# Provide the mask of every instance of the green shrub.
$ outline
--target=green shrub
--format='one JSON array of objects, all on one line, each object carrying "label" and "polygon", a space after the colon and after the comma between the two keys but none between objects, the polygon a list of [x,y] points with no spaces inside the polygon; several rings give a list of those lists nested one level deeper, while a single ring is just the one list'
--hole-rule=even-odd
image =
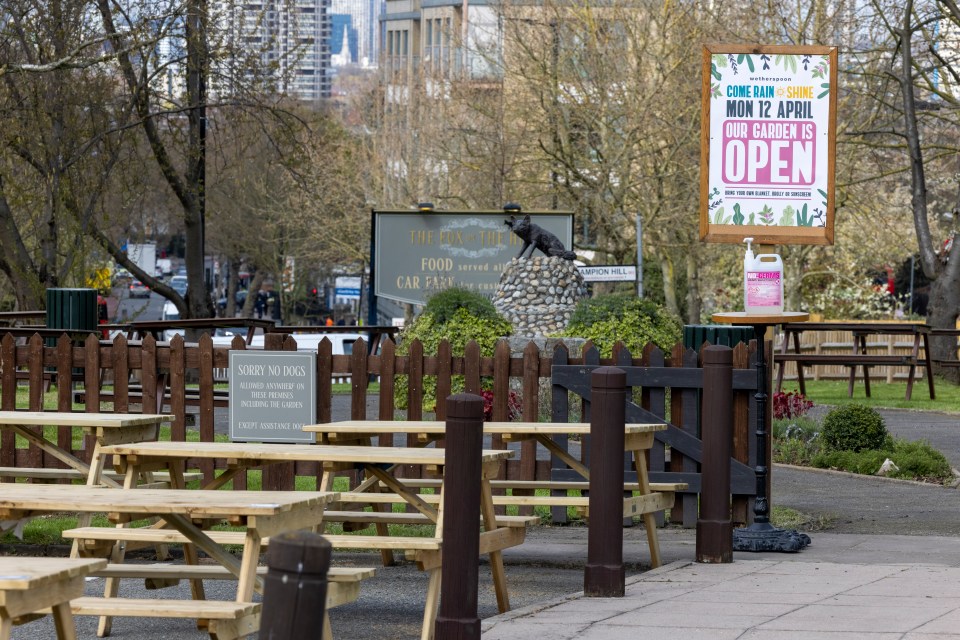
[{"label": "green shrub", "polygon": [[452,321],[457,310],[463,309],[476,318],[494,321],[503,320],[490,300],[479,294],[463,288],[453,287],[437,292],[429,297],[421,315],[428,315],[432,317],[434,323],[442,325]]},{"label": "green shrub", "polygon": [[814,449],[815,445],[810,442],[798,439],[783,439],[781,440],[774,440],[772,447],[773,453],[773,461],[777,463],[802,466],[809,466],[815,453]]},{"label": "green shrub", "polygon": [[811,462],[812,466],[819,468],[834,469],[860,474],[871,475],[875,474],[888,456],[889,452],[876,450],[863,450],[856,452],[849,450],[826,450],[816,455]]},{"label": "green shrub", "polygon": [[[449,289],[434,295],[428,302],[423,311],[412,323],[401,332],[397,351],[398,355],[408,355],[411,342],[417,338],[423,344],[424,355],[435,355],[441,341],[446,340],[450,343],[452,354],[462,356],[466,345],[470,340],[477,341],[482,356],[492,356],[498,340],[512,333],[512,326],[498,314],[492,304],[479,294],[460,289]],[[426,412],[435,410],[436,400],[436,377],[430,376],[424,378],[423,408]],[[407,408],[408,376],[398,376],[395,394],[396,406],[401,409]],[[463,376],[455,376],[452,383],[452,393],[458,393],[464,389]]]},{"label": "green shrub", "polygon": [[812,460],[820,451],[819,423],[810,417],[796,417],[791,419],[773,419],[772,424],[772,445],[773,461],[779,463],[805,466],[809,466]]},{"label": "green shrub", "polygon": [[952,477],[952,468],[945,456],[925,441],[916,441],[910,442],[900,439],[895,439],[893,451],[891,458],[900,470],[894,477],[944,480]]},{"label": "green shrub", "polygon": [[836,469],[856,473],[873,475],[878,471],[887,458],[891,459],[900,470],[889,473],[888,477],[942,482],[952,477],[952,469],[946,458],[924,441],[911,442],[899,439],[888,439],[887,446],[879,450],[874,449],[857,451],[829,450],[815,455],[810,464],[814,467]]},{"label": "green shrub", "polygon": [[826,448],[841,451],[881,450],[889,447],[889,436],[883,418],[876,410],[861,404],[851,404],[831,410],[823,419],[821,435]]},{"label": "green shrub", "polygon": [[591,339],[603,357],[610,357],[614,342],[621,341],[635,355],[639,355],[646,343],[653,343],[667,353],[681,339],[682,327],[680,321],[655,303],[627,294],[608,294],[581,301],[573,313],[569,325],[561,335]]}]

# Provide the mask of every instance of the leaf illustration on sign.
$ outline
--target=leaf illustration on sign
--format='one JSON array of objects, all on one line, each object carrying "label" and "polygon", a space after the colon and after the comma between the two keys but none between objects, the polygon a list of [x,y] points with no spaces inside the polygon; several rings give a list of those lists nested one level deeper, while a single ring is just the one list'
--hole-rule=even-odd
[{"label": "leaf illustration on sign", "polygon": [[795,220],[795,211],[793,207],[788,204],[784,209],[781,216],[779,223],[780,226],[794,226]]},{"label": "leaf illustration on sign", "polygon": [[741,213],[739,204],[735,204],[734,207],[733,223],[736,225],[743,225],[745,218],[743,214]]}]

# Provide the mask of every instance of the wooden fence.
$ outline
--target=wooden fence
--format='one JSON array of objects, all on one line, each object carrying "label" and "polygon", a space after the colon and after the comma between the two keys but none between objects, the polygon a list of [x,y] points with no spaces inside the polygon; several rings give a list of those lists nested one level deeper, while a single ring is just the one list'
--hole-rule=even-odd
[{"label": "wooden fence", "polygon": [[[81,339],[64,334],[50,347],[38,334],[18,343],[12,335],[4,335],[0,344],[0,409],[113,411],[133,413],[167,411],[175,415],[170,438],[181,441],[187,438],[187,415],[193,414],[200,441],[213,441],[217,406],[224,407],[225,392],[214,385],[214,370],[227,368],[229,351],[247,349],[243,337],[235,337],[230,347],[214,346],[208,335],[189,345],[179,335],[168,343],[157,343],[150,335],[137,342],[120,335],[111,340],[100,340],[96,333]],[[512,356],[506,340],[499,343],[493,356],[481,356],[478,345],[469,342],[463,356],[453,356],[450,345],[442,341],[435,354],[425,354],[421,342],[412,341],[408,355],[397,355],[395,342],[385,339],[378,354],[368,355],[363,340],[357,342],[351,355],[333,355],[330,342],[324,339],[317,348],[317,422],[332,421],[332,378],[351,376],[350,419],[444,419],[444,402],[438,402],[433,417],[424,412],[424,380],[432,379],[441,400],[451,393],[456,378],[461,378],[466,392],[480,393],[483,380],[493,391],[492,420],[505,421],[509,418],[508,398],[512,389],[521,396],[522,421],[571,421],[573,416],[563,384],[552,378],[555,354],[544,354],[531,341],[520,356]],[[671,518],[688,526],[695,525],[699,458],[698,390],[703,384],[698,354],[679,345],[668,356],[649,344],[638,358],[618,344],[613,358],[602,358],[589,342],[579,358],[568,357],[565,346],[558,347],[560,365],[613,365],[637,368],[630,373],[637,397],[631,421],[668,420],[671,426],[651,453],[650,468],[655,480],[673,481],[663,474],[676,473],[692,484],[688,495],[679,497]],[[735,350],[734,448],[735,522],[750,522],[753,487],[736,480],[755,459],[753,430],[755,371],[751,367],[753,352],[741,344]],[[548,479],[557,473],[557,463],[537,462],[535,442],[522,444],[519,458],[510,462],[501,473],[510,479]],[[13,433],[4,433],[0,442],[0,466],[56,467],[62,464],[35,448],[15,449]],[[269,466],[262,482],[265,489],[293,489],[295,476],[316,476],[320,473],[315,462]],[[58,427],[57,445],[88,461],[92,442],[82,442],[77,452],[70,427]],[[296,350],[296,342],[290,335],[266,334],[265,350]],[[368,415],[369,380],[380,379],[376,415]],[[44,405],[44,392],[52,381],[73,380],[73,384],[56,384],[56,406]],[[405,386],[405,409],[399,409],[395,393]],[[75,409],[75,387],[82,391],[83,408]],[[589,418],[589,399],[581,401],[583,419]],[[214,468],[200,465],[206,477],[212,479]],[[393,445],[392,436],[381,436],[380,445]],[[234,488],[246,488],[246,478],[239,478]],[[27,402],[16,403],[18,386]],[[551,409],[541,410],[541,395],[551,394],[543,399]],[[398,387],[398,376],[407,376],[407,383]],[[492,446],[500,449],[505,445],[496,437]],[[581,452],[587,461],[587,442]],[[588,386],[588,370],[582,377]]]}]

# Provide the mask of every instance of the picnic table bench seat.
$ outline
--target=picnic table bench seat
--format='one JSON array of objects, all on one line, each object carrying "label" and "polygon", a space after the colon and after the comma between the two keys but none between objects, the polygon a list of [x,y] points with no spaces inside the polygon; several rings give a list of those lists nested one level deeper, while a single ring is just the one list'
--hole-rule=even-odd
[{"label": "picnic table bench seat", "polygon": [[[567,491],[574,490],[585,491],[589,490],[589,481],[532,480],[490,480],[491,489],[508,490],[548,490]],[[402,483],[412,488],[434,488],[439,487],[440,483],[439,479],[427,478],[420,479],[410,478],[405,478]],[[662,483],[650,482],[649,487],[651,491],[672,492],[681,491],[686,488],[686,483]],[[638,482],[630,483],[626,482],[624,486],[624,491],[640,491]]]},{"label": "picnic table bench seat", "polygon": [[[932,329],[930,333],[932,337],[940,337],[944,336],[956,338],[960,336],[960,328],[956,329]],[[951,358],[953,359],[936,359],[932,361],[943,367],[960,367],[960,359]],[[957,353],[955,349],[953,353]]]},{"label": "picnic table bench seat", "polygon": [[150,598],[125,598],[86,596],[71,600],[71,609],[74,615],[149,618],[155,617],[170,618],[192,618],[206,620],[210,637],[215,640],[235,640],[258,632],[260,624],[261,603],[209,600],[162,600]]},{"label": "picnic table bench seat", "polygon": [[[0,478],[18,478],[42,480],[87,480],[87,475],[76,469],[48,467],[39,468],[23,467],[0,467]],[[164,471],[152,472],[153,478],[152,482],[138,484],[138,488],[163,488],[168,487],[170,482],[169,473]],[[125,474],[104,470],[101,474],[117,482],[122,483]],[[188,482],[203,479],[203,474],[199,472],[188,472],[183,474],[184,481]]]},{"label": "picnic table bench seat", "polygon": [[[96,527],[90,526],[65,530],[61,533],[64,538],[76,540],[82,553],[93,556],[102,555],[109,552],[117,542],[123,543],[126,551],[158,544],[190,543],[189,539],[176,530],[144,527],[138,528]],[[374,544],[382,544],[395,549],[440,549],[440,538],[400,536],[341,536],[324,534],[334,547],[347,548],[366,548]],[[324,521],[381,524],[432,524],[425,514],[400,512],[396,513],[355,511],[324,511]],[[539,516],[509,516],[497,515],[497,526],[514,528],[531,526],[539,523]],[[218,544],[244,544],[244,533],[237,531],[213,531],[205,531],[210,539]],[[260,540],[261,548],[269,546],[269,536]],[[390,494],[378,494],[389,498]],[[392,539],[397,542],[386,542]]]},{"label": "picnic table bench seat", "polygon": [[897,355],[851,354],[826,354],[804,353],[788,353],[776,353],[774,357],[775,361],[780,362],[794,361],[804,365],[825,364],[845,366],[873,365],[904,366],[923,364],[923,360],[909,354]]},{"label": "picnic table bench seat", "polygon": [[[491,500],[495,506],[565,506],[577,508],[585,513],[589,503],[589,496],[552,496],[494,495]],[[660,511],[673,505],[674,497],[673,491],[655,491],[649,494],[624,498],[624,517]],[[394,504],[404,501],[398,494],[382,493],[342,493],[341,502],[354,502],[368,504]],[[429,504],[439,503],[441,497],[436,494],[418,494],[423,501]]]}]

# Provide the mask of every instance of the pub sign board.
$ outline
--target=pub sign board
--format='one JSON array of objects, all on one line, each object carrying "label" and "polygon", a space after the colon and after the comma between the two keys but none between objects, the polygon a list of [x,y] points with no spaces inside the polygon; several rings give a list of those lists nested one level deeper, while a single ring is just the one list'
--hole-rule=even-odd
[{"label": "pub sign board", "polygon": [[[449,211],[373,210],[374,295],[402,302],[423,305],[431,293],[454,287],[468,289],[490,297],[495,293],[504,268],[521,250],[523,241],[503,223],[511,215],[502,211]],[[556,235],[567,249],[572,249],[573,229],[573,214],[568,212],[521,211],[515,214],[518,218],[530,213],[531,221]],[[542,255],[538,250],[533,255]]]},{"label": "pub sign board", "polygon": [[833,244],[834,234],[836,116],[837,92],[837,48],[828,46],[716,45],[703,46],[702,84],[700,237],[704,241],[738,243],[751,236],[757,244]]},{"label": "pub sign board", "polygon": [[239,441],[314,444],[315,434],[303,431],[303,426],[316,423],[316,353],[271,351],[231,351],[229,355],[230,378],[229,389],[229,435],[231,441]]}]

